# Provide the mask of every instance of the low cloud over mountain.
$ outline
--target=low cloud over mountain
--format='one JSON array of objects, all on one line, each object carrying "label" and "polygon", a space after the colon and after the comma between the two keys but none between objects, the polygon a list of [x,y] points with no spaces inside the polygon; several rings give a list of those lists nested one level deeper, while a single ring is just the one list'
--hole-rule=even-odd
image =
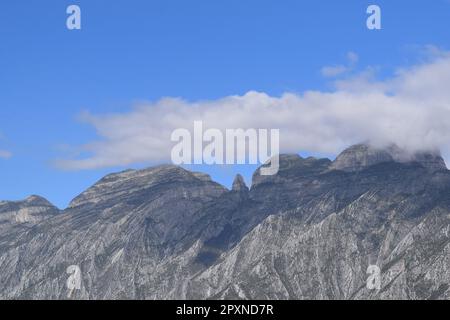
[{"label": "low cloud over mountain", "polygon": [[205,127],[223,129],[246,128],[269,128],[280,129],[281,152],[297,152],[301,150],[334,154],[349,144],[366,141],[379,146],[394,144],[412,152],[440,149],[447,160],[450,155],[450,91],[448,87],[450,80],[450,53],[434,50],[431,56],[420,64],[397,70],[393,76],[378,81],[371,68],[352,76],[335,81],[332,92],[308,91],[301,94],[289,93],[276,97],[260,92],[250,92],[241,96],[232,96],[210,101],[187,101],[177,98],[165,98],[155,103],[141,104],[128,113],[102,115],[84,114],[81,118],[96,129],[99,138],[76,148],[86,157],[57,160],[57,166],[67,169],[87,169],[130,164],[139,162],[154,163],[169,161],[173,144],[170,139],[171,132],[178,128],[191,129],[195,120],[203,120]]}]

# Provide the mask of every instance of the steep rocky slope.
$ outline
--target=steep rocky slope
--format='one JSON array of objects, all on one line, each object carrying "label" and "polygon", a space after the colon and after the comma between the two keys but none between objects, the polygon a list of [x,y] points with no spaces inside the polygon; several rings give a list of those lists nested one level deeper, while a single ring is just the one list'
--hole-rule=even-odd
[{"label": "steep rocky slope", "polygon": [[[377,149],[363,144],[346,149],[334,162],[327,159],[303,158],[296,155],[281,155],[279,173],[274,176],[261,176],[258,169],[249,190],[240,176],[236,177],[232,190],[227,190],[204,175],[173,166],[164,166],[138,171],[131,170],[107,176],[75,199],[66,210],[60,212],[43,199],[21,203],[0,203],[0,298],[93,299],[230,299],[450,299],[450,174],[439,154],[419,154],[407,157],[396,148]],[[66,286],[67,266],[78,265],[81,271],[81,288],[72,292]],[[381,270],[381,290],[369,290],[366,286],[368,265],[377,265]]]}]

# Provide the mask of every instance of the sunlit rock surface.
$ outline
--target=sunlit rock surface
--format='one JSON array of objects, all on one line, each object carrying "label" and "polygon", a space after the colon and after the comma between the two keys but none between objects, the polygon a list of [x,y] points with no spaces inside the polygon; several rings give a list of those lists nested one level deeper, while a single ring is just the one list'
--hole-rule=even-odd
[{"label": "sunlit rock surface", "polygon": [[[0,202],[0,299],[290,299],[450,299],[450,173],[440,155],[423,153],[408,158],[394,149],[381,150],[365,145],[357,145],[346,150],[333,162],[327,159],[303,158],[296,155],[281,155],[278,175],[262,177],[257,169],[250,191],[241,176],[237,176],[230,191],[211,180],[207,175],[190,172],[176,166],[163,166],[137,171],[132,170],[107,176],[72,201],[68,209],[60,211],[41,198],[33,197],[21,202]],[[366,285],[368,265],[377,265],[381,271],[381,290],[369,290]],[[67,287],[67,266],[78,265],[81,271],[81,288],[72,292]]]}]

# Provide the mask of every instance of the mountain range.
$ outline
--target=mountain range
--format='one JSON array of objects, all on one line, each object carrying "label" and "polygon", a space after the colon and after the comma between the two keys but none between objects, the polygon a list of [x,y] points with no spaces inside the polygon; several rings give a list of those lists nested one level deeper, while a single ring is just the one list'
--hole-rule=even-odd
[{"label": "mountain range", "polygon": [[[396,147],[378,148],[360,143],[345,150],[334,160],[301,157],[297,155],[280,155],[280,171],[274,176],[260,176],[260,168],[254,173],[250,189],[240,175],[236,177],[231,190],[211,180],[208,175],[189,171],[177,166],[165,165],[142,170],[130,170],[106,176],[73,200],[66,209],[60,210],[41,197],[33,196],[18,202],[0,201],[0,299],[450,299],[450,172],[438,152],[409,154]],[[78,266],[82,283],[79,289],[68,290],[68,266]],[[380,288],[367,287],[368,266],[376,266],[380,272]]]}]

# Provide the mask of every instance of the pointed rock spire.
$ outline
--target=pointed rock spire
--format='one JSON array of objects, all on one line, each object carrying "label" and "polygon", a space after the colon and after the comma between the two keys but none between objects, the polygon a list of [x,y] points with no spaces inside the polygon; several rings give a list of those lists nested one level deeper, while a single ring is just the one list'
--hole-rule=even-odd
[{"label": "pointed rock spire", "polygon": [[232,188],[233,191],[242,192],[244,191],[245,192],[249,191],[249,188],[247,187],[243,178],[240,174],[237,174],[235,178],[233,183]]}]

